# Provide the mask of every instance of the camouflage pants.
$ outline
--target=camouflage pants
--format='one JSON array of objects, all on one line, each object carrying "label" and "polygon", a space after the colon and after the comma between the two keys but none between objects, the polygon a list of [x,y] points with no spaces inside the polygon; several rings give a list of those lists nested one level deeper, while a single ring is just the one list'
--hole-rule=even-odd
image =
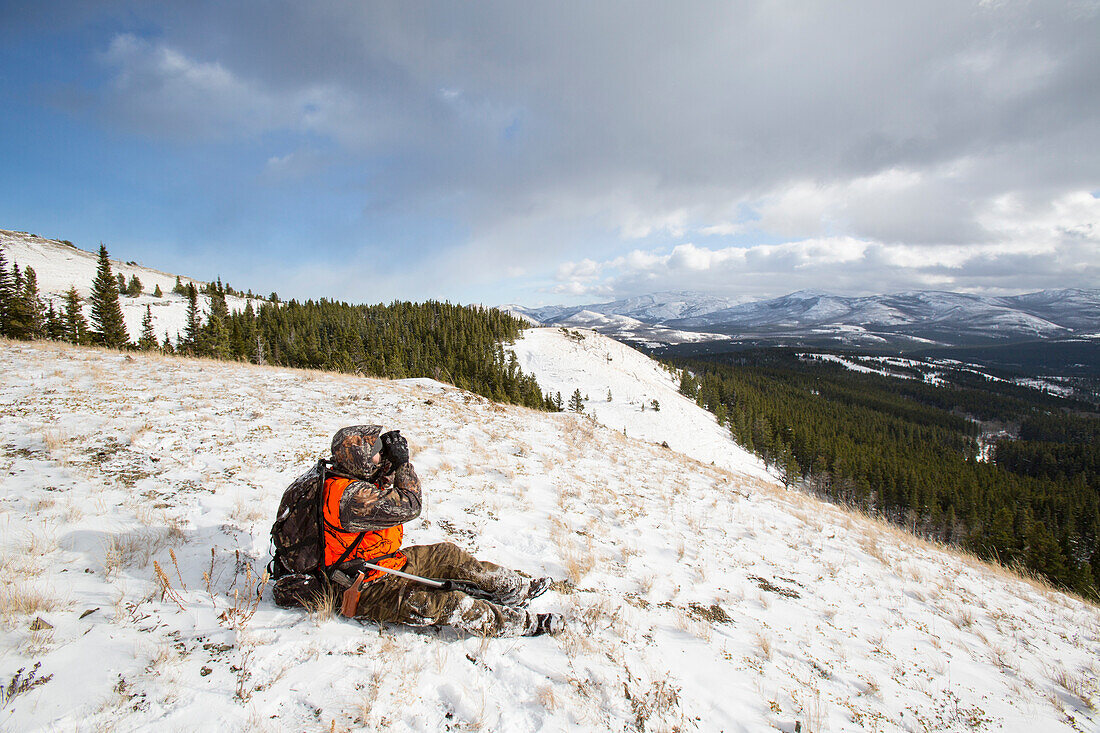
[{"label": "camouflage pants", "polygon": [[[357,606],[356,616],[378,622],[398,623],[419,626],[449,626],[473,635],[488,636],[518,636],[523,634],[533,621],[525,609],[517,609],[476,598],[459,591],[441,591],[418,582],[387,574],[365,585]],[[470,582],[491,593],[508,593],[527,581],[516,572],[488,562],[480,561],[454,544],[441,543],[432,545],[413,546],[401,549],[408,559],[404,572],[428,578]]]}]

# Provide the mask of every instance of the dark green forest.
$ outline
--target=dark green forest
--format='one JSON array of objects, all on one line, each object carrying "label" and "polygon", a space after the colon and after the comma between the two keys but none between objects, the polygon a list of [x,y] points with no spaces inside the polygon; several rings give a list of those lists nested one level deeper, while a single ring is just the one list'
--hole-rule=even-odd
[{"label": "dark green forest", "polygon": [[[517,339],[525,323],[499,310],[431,301],[423,303],[395,302],[388,305],[355,305],[327,300],[279,301],[278,296],[250,299],[243,310],[230,314],[225,295],[237,293],[217,280],[201,289],[209,300],[209,313],[203,312],[199,290],[192,284],[176,284],[175,292],[188,299],[187,321],[184,332],[158,342],[149,305],[139,337],[132,342],[123,322],[119,294],[139,295],[144,291],[136,277],[128,281],[112,273],[105,247],[100,246],[98,272],[92,285],[90,325],[83,315],[83,302],[72,288],[61,310],[39,295],[34,270],[7,263],[0,250],[0,335],[20,339],[51,339],[121,348],[132,348],[282,366],[328,370],[391,378],[430,377],[496,400],[541,409],[559,409],[543,392],[534,377],[523,373],[512,355],[506,355],[502,344]],[[153,297],[164,297],[158,287]]]},{"label": "dark green forest", "polygon": [[[1096,599],[1100,565],[1100,415],[1095,404],[1068,399],[956,369],[944,370],[942,384],[851,371],[836,363],[802,358],[787,349],[763,349],[672,361],[682,372],[681,391],[717,415],[738,442],[778,469],[785,481],[832,501],[849,505],[903,526],[924,537],[965,548],[981,556],[1042,575],[1059,586]],[[1007,435],[996,440],[985,461],[978,458],[982,425],[1003,428]]]}]

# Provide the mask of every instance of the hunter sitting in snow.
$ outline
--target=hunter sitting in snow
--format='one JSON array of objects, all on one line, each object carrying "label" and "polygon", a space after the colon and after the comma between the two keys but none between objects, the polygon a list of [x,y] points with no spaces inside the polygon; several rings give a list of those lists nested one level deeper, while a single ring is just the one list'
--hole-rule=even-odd
[{"label": "hunter sitting in snow", "polygon": [[450,542],[402,548],[403,524],[420,516],[422,496],[421,485],[409,459],[407,442],[396,430],[383,434],[381,425],[343,427],[331,440],[332,462],[321,461],[286,489],[272,533],[276,550],[272,565],[275,601],[282,606],[308,605],[321,595],[324,583],[331,581],[345,593],[345,613],[363,619],[420,626],[445,625],[476,635],[511,636],[557,633],[564,625],[559,614],[530,614],[524,609],[529,601],[549,588],[550,578],[526,579],[517,572],[478,560]]}]

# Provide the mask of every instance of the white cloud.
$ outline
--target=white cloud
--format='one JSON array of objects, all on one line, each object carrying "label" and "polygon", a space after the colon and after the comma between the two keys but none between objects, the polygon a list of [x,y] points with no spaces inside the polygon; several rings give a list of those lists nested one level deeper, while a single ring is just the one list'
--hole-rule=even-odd
[{"label": "white cloud", "polygon": [[[985,208],[980,217],[990,241],[969,246],[910,244],[844,236],[814,237],[782,243],[708,249],[688,242],[669,249],[636,250],[602,262],[589,259],[579,263],[567,263],[559,268],[557,293],[587,295],[603,290],[618,297],[656,290],[705,290],[726,294],[774,295],[803,288],[865,293],[918,288],[941,288],[965,291],[1011,292],[1038,287],[1094,286],[1100,274],[1100,199],[1086,192],[1076,192],[1050,203],[1028,206],[1016,196],[1003,196]],[[1066,271],[1076,275],[1066,279]]]}]

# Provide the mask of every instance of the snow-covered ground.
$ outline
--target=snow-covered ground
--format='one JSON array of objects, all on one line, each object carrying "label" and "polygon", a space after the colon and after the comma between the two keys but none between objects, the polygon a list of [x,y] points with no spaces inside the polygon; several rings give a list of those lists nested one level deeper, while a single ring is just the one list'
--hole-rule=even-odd
[{"label": "snow-covered ground", "polygon": [[[0,340],[0,567],[0,687],[22,667],[50,680],[2,701],[0,730],[672,730],[1081,731],[1098,729],[1100,614],[1097,608],[940,549],[761,479],[748,458],[697,460],[653,441],[687,451],[668,378],[658,367],[633,370],[636,390],[594,370],[574,379],[608,428],[574,414],[549,414],[498,404],[430,380],[386,381],[339,375]],[[331,434],[343,425],[372,421],[402,428],[426,491],[425,514],[407,528],[410,543],[451,540],[489,560],[570,580],[536,602],[535,609],[566,612],[570,629],[559,637],[497,640],[358,623],[274,607],[267,589],[255,607],[247,600],[267,557],[269,525],[284,486],[326,451]],[[661,410],[619,429],[614,405],[633,396],[658,398]],[[518,345],[536,366],[561,358],[554,340],[533,334]],[[604,363],[629,369],[634,357],[608,348]]]},{"label": "snow-covered ground", "polygon": [[[60,311],[64,306],[64,294],[73,286],[83,299],[87,299],[97,273],[98,255],[57,240],[47,239],[23,232],[0,230],[0,246],[10,267],[13,262],[18,264],[21,270],[30,267],[34,269],[40,293]],[[140,296],[119,296],[128,334],[133,342],[138,340],[147,305],[153,318],[154,329],[162,342],[166,335],[173,340],[186,329],[187,297],[172,293],[177,276],[132,263],[110,260],[113,274],[122,274],[128,282],[135,275],[144,287]],[[227,295],[226,303],[232,313],[245,310],[248,299]],[[199,295],[199,306],[204,315],[209,313],[209,296]],[[201,293],[204,282],[181,276],[181,284],[194,283]],[[91,321],[91,306],[86,301],[84,305],[85,317]],[[163,297],[152,296],[158,285]],[[260,301],[255,299],[252,306],[259,307]]]},{"label": "snow-covered ground", "polygon": [[728,430],[720,426],[713,415],[679,393],[679,380],[657,362],[636,350],[594,331],[559,327],[530,329],[511,347],[522,370],[536,377],[544,392],[561,394],[565,404],[577,388],[586,397],[585,414],[599,423],[630,437],[661,444],[695,459],[725,469],[761,478],[769,478],[761,461],[734,442]]}]

